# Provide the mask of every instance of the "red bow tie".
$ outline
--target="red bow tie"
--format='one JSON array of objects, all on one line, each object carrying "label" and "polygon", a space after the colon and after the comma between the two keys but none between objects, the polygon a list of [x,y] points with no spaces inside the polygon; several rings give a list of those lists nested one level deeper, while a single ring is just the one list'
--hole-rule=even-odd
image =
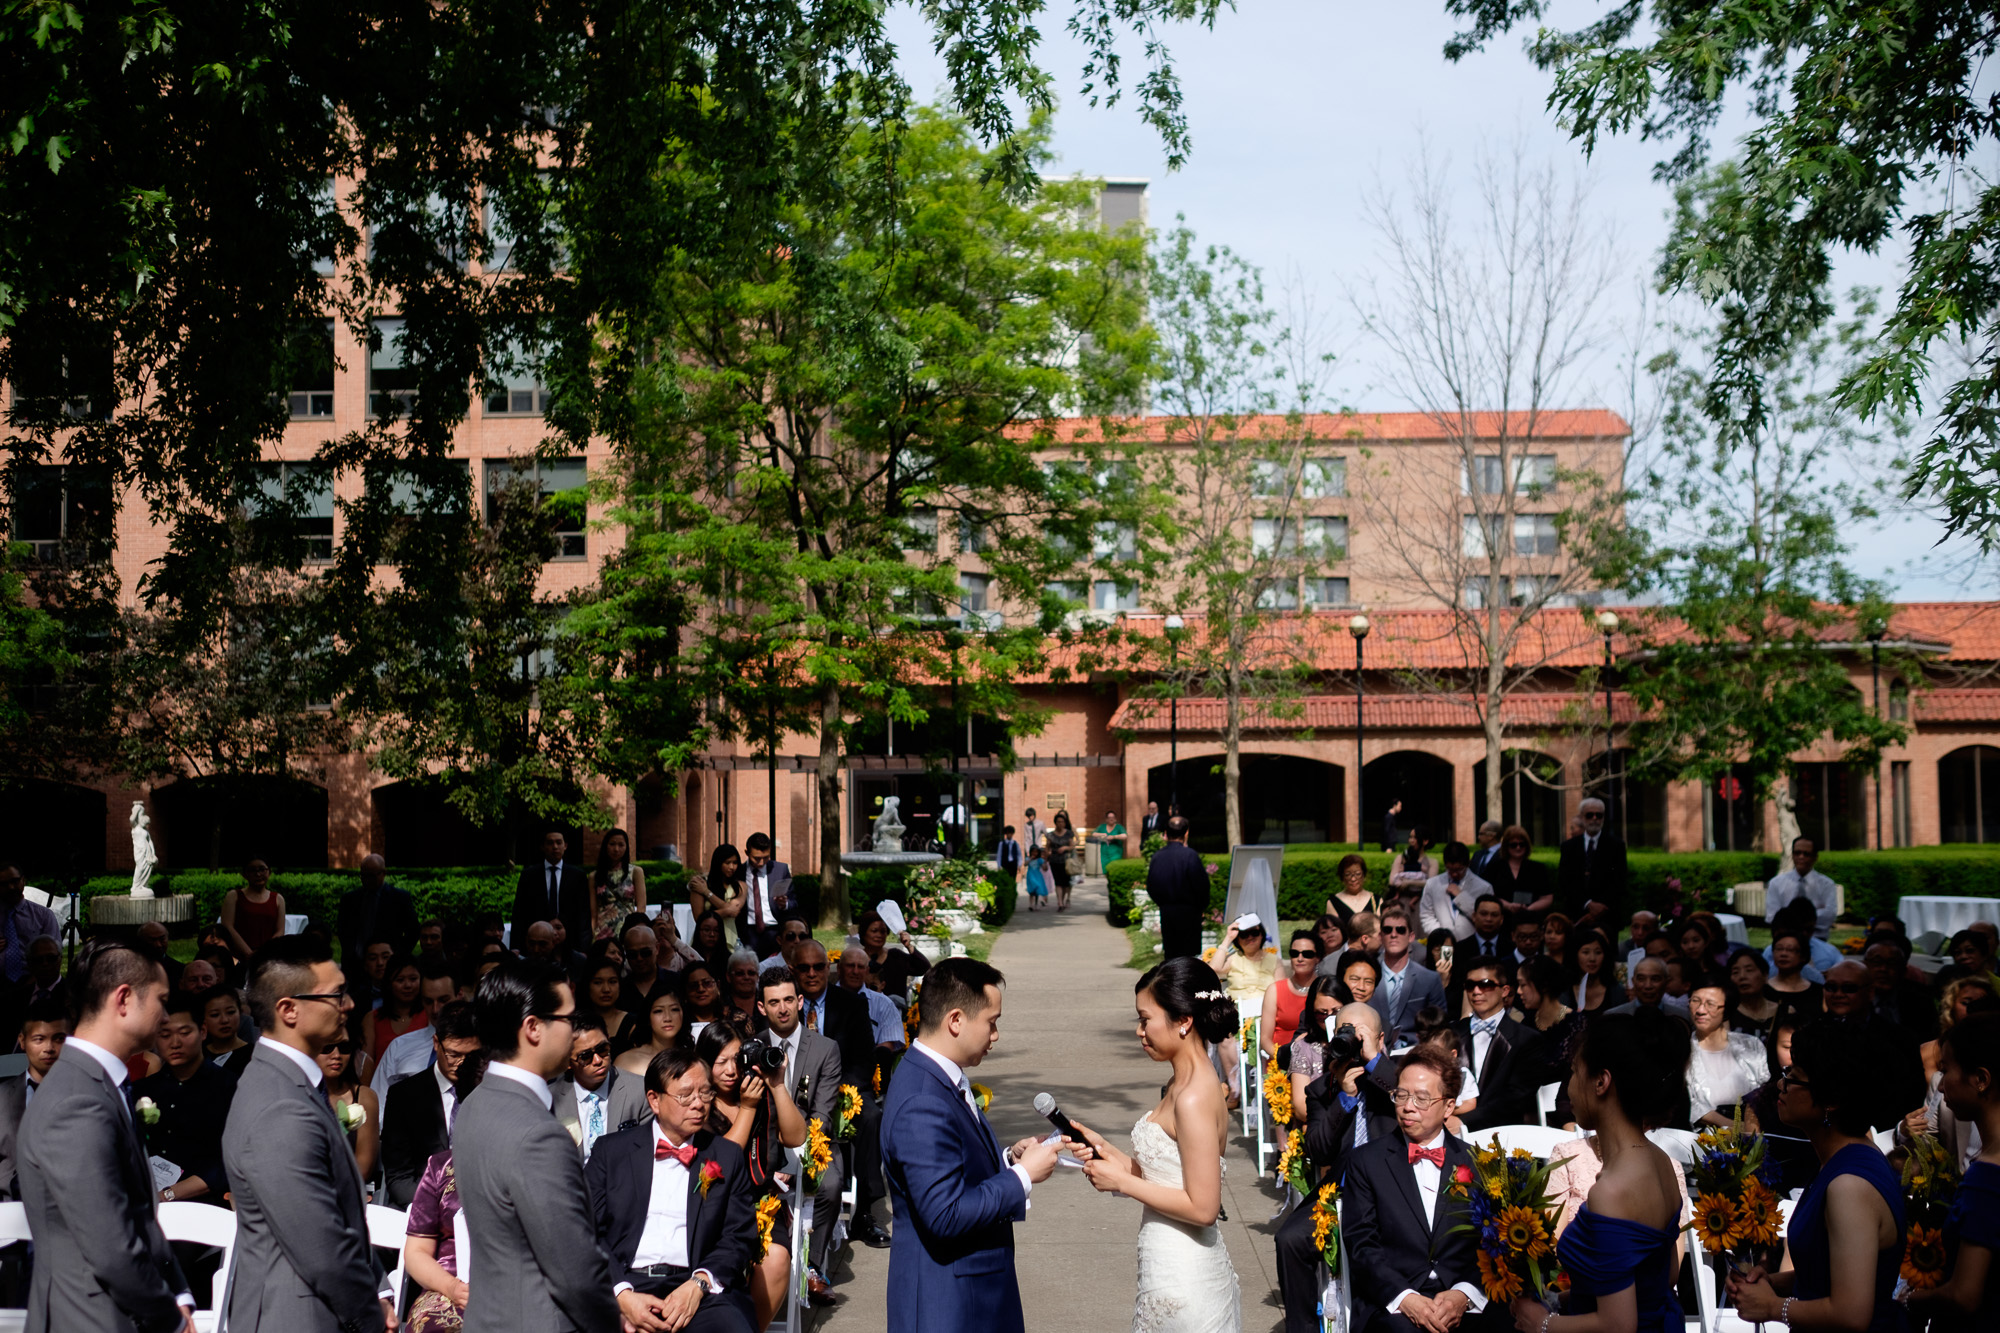
[{"label": "red bow tie", "polygon": [[1408,1162],[1413,1165],[1421,1160],[1427,1160],[1441,1169],[1444,1161],[1445,1149],[1443,1145],[1427,1149],[1411,1142],[1408,1146]]},{"label": "red bow tie", "polygon": [[656,1140],[655,1153],[655,1160],[659,1161],[674,1157],[685,1167],[690,1166],[697,1152],[696,1146],[691,1142],[675,1147],[663,1139]]}]

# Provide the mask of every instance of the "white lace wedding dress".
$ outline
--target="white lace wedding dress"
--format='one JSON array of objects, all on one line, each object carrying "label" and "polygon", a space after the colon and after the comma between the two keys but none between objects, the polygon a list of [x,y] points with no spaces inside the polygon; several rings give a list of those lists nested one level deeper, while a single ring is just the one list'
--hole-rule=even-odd
[{"label": "white lace wedding dress", "polygon": [[[1143,1213],[1138,1242],[1138,1278],[1132,1333],[1241,1333],[1239,1282],[1217,1226],[1199,1227],[1173,1220],[1147,1208]],[[1178,1189],[1184,1185],[1178,1144],[1149,1114],[1138,1122],[1132,1133],[1133,1159],[1145,1179]]]}]

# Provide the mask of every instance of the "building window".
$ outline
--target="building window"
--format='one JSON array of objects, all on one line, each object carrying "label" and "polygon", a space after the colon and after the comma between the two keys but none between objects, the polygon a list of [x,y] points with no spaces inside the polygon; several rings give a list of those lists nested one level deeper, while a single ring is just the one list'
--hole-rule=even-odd
[{"label": "building window", "polygon": [[555,559],[569,560],[586,558],[586,467],[582,458],[489,460],[486,469],[486,514],[489,525],[497,519],[497,496],[511,484],[533,484],[537,490],[538,502],[548,514],[559,547]]},{"label": "building window", "polygon": [[334,414],[335,361],[333,322],[328,319],[302,322],[289,342],[287,370],[290,388],[287,397],[289,415],[294,419],[331,418]]},{"label": "building window", "polygon": [[959,517],[959,551],[965,554],[982,554],[987,548],[987,530],[985,525],[969,514],[961,513]]},{"label": "building window", "polygon": [[1340,498],[1346,496],[1346,462],[1342,456],[1307,458],[1302,464],[1301,477],[1301,495],[1308,499]]},{"label": "building window", "polygon": [[485,410],[488,415],[540,416],[547,411],[548,393],[541,379],[539,359],[526,346],[515,341],[499,349],[488,361]]},{"label": "building window", "polygon": [[1136,538],[1136,528],[1116,524],[1098,524],[1095,530],[1093,544],[1093,558],[1100,562],[1128,562],[1137,559]]},{"label": "building window", "polygon": [[1468,462],[1466,474],[1466,490],[1468,494],[1481,495],[1495,495],[1503,493],[1504,489],[1500,455],[1477,455]]},{"label": "building window", "polygon": [[1891,770],[1893,843],[1896,848],[1912,846],[1911,831],[1911,804],[1910,781],[1911,765],[1909,761],[1892,761]]},{"label": "building window", "polygon": [[1909,686],[1906,681],[1894,680],[1890,684],[1888,714],[1891,721],[1907,722],[1910,716],[1909,695]]},{"label": "building window", "polygon": [[386,560],[396,560],[405,537],[420,524],[443,519],[461,523],[471,514],[470,464],[465,460],[404,460],[392,465],[370,467],[366,477],[370,499],[386,508],[389,523],[381,556]]},{"label": "building window", "polygon": [[1259,580],[1256,591],[1255,605],[1258,610],[1288,611],[1299,609],[1299,599],[1297,581],[1292,579]]},{"label": "building window", "polygon": [[430,250],[444,266],[463,271],[468,267],[469,249],[467,232],[471,223],[469,207],[445,195],[434,192],[427,196],[422,205],[401,217],[379,223],[369,231],[369,257],[372,262],[386,249],[394,256],[406,259],[412,252],[408,247],[417,246]]},{"label": "building window", "polygon": [[1466,578],[1463,590],[1463,604],[1468,609],[1486,609],[1493,603],[1491,577],[1482,575]]},{"label": "building window", "polygon": [[1516,515],[1512,521],[1514,554],[1522,556],[1552,556],[1559,553],[1559,540],[1555,515]]},{"label": "building window", "polygon": [[991,605],[991,577],[975,573],[961,573],[959,579],[961,608],[968,628],[998,629],[1004,623],[1000,611]]},{"label": "building window", "polygon": [[1252,550],[1256,556],[1290,556],[1296,554],[1298,547],[1298,528],[1293,522],[1280,518],[1254,518],[1252,522]]},{"label": "building window", "polygon": [[322,277],[332,277],[337,272],[337,248],[332,239],[343,230],[338,213],[334,179],[330,176],[319,179],[309,189],[309,198],[316,220],[329,239],[324,245],[315,247],[311,256],[314,273]]},{"label": "building window", "polygon": [[15,470],[12,512],[12,538],[29,546],[35,561],[51,564],[82,564],[99,562],[109,557],[114,543],[115,508],[109,470],[84,465],[26,465]]},{"label": "building window", "polygon": [[1463,554],[1468,558],[1486,559],[1504,549],[1503,532],[1503,517],[1498,515],[1476,514],[1463,517]]},{"label": "building window", "polygon": [[1285,464],[1272,460],[1259,460],[1251,464],[1251,491],[1254,496],[1265,498],[1283,497],[1290,492],[1291,487],[1288,469]]},{"label": "building window", "polygon": [[1316,517],[1303,520],[1304,541],[1307,552],[1318,559],[1333,561],[1343,560],[1347,557],[1348,537],[1348,520],[1343,517]]},{"label": "building window", "polygon": [[295,542],[303,546],[304,558],[311,563],[329,563],[333,558],[335,504],[331,469],[315,464],[278,463],[257,465],[257,488],[246,508],[246,516],[273,553],[282,557],[290,553],[284,548]]},{"label": "building window", "polygon": [[1352,606],[1349,581],[1346,577],[1307,578],[1304,582],[1305,602],[1309,609],[1322,609]]},{"label": "building window", "polygon": [[31,308],[20,313],[8,333],[13,355],[12,379],[13,399],[9,417],[62,425],[66,421],[107,419],[115,405],[114,356],[109,333],[101,330],[95,323],[65,318],[44,309]]},{"label": "building window", "polygon": [[1552,575],[1519,575],[1512,578],[1510,586],[1510,604],[1515,607],[1534,606],[1558,606],[1568,604],[1572,599],[1559,597],[1556,591],[1558,580]]},{"label": "building window", "polygon": [[1132,612],[1140,609],[1139,591],[1136,584],[1121,584],[1114,580],[1098,580],[1092,586],[1092,607],[1098,611],[1121,612]]},{"label": "building window", "polygon": [[1086,605],[1088,600],[1088,588],[1081,580],[1052,581],[1044,586],[1049,595],[1080,607]]},{"label": "building window", "polygon": [[407,415],[414,409],[418,392],[420,359],[414,348],[406,346],[407,322],[399,318],[385,318],[371,321],[368,369],[370,416],[385,418]]},{"label": "building window", "polygon": [[912,509],[905,514],[900,535],[901,547],[904,551],[936,554],[938,535],[938,516],[936,511],[931,509]]},{"label": "building window", "polygon": [[[1556,459],[1554,455],[1536,454],[1515,454],[1514,459],[1514,487],[1517,492],[1540,494],[1553,490],[1557,479]],[[1465,481],[1468,494],[1498,495],[1505,492],[1505,472],[1500,454],[1476,455],[1467,465]]]}]

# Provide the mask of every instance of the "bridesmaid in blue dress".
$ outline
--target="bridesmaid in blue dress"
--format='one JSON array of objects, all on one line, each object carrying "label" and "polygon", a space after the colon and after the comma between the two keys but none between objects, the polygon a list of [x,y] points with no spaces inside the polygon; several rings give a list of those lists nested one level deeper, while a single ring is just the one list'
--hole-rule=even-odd
[{"label": "bridesmaid in blue dress", "polygon": [[1880,1029],[1816,1024],[1799,1032],[1793,1041],[1793,1064],[1781,1073],[1777,1109],[1781,1120],[1811,1142],[1822,1168],[1792,1216],[1787,1236],[1792,1269],[1772,1275],[1759,1267],[1729,1281],[1738,1316],[1747,1321],[1785,1324],[1794,1330],[1864,1330],[1868,1333],[1901,1333],[1908,1328],[1907,1311],[1894,1298],[1907,1231],[1900,1179],[1869,1136],[1871,1125],[1893,1125],[1924,1096],[1919,1075],[1913,1087],[1900,1087],[1896,1054]]},{"label": "bridesmaid in blue dress", "polygon": [[2000,1014],[1981,1012],[1958,1022],[1940,1037],[1940,1091],[1955,1117],[1979,1124],[1981,1155],[1967,1168],[1945,1224],[1943,1237],[1951,1265],[1945,1284],[1910,1296],[1911,1313],[1945,1315],[1945,1327],[2000,1329],[2000,1284],[1993,1265],[1995,1251],[2000,1248]]},{"label": "bridesmaid in blue dress", "polygon": [[1676,1232],[1683,1197],[1671,1160],[1645,1137],[1646,1129],[1663,1123],[1680,1105],[1690,1051],[1685,1029],[1676,1020],[1651,1010],[1632,1015],[1604,1015],[1586,1028],[1573,1060],[1568,1093],[1579,1127],[1596,1133],[1604,1165],[1584,1204],[1560,1238],[1556,1253],[1572,1284],[1559,1314],[1528,1297],[1516,1298],[1510,1309],[1519,1333],[1682,1333],[1686,1324],[1675,1296]]}]

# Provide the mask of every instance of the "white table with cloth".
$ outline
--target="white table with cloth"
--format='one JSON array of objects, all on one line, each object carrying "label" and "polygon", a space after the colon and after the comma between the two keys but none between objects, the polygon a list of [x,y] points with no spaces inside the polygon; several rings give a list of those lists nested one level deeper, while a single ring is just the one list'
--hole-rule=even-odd
[{"label": "white table with cloth", "polygon": [[1729,913],[1715,913],[1716,920],[1723,928],[1727,940],[1734,945],[1748,945],[1746,922],[1743,916]]},{"label": "white table with cloth", "polygon": [[1910,938],[1914,939],[1931,931],[1936,931],[1948,938],[1979,920],[2000,922],[2000,899],[1936,895],[1906,895],[1899,900],[1897,911]]}]

